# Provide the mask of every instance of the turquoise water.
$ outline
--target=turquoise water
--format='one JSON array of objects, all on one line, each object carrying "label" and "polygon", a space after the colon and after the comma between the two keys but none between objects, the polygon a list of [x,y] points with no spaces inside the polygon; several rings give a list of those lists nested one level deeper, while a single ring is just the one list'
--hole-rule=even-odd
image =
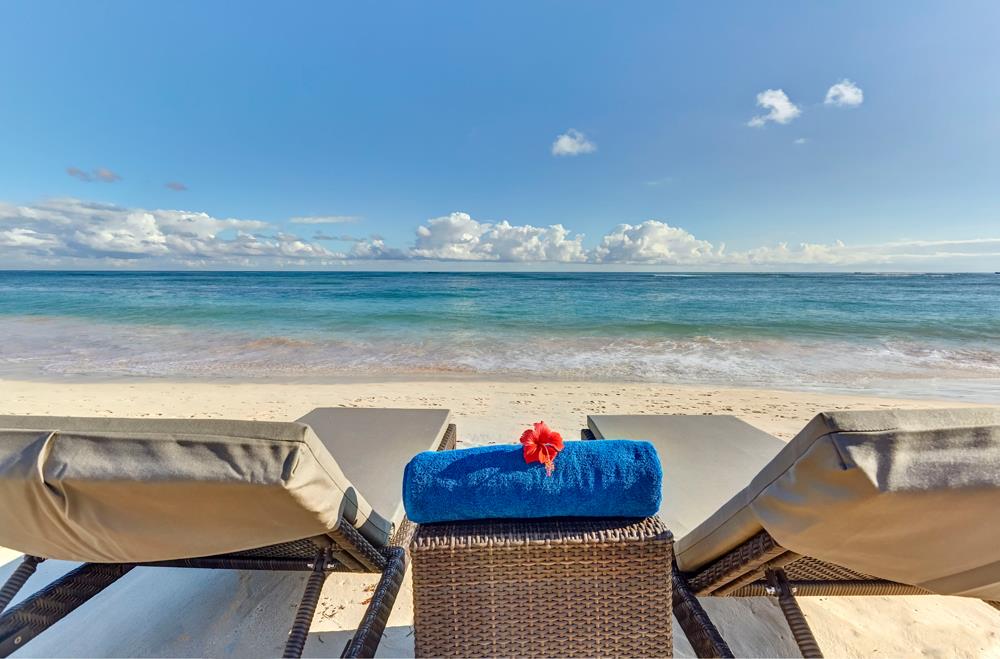
[{"label": "turquoise water", "polygon": [[636,273],[100,273],[0,272],[0,376],[117,376],[322,379],[349,376],[452,374],[494,377],[531,377],[697,383],[856,391],[1000,401],[1000,275],[739,274],[675,275]]}]

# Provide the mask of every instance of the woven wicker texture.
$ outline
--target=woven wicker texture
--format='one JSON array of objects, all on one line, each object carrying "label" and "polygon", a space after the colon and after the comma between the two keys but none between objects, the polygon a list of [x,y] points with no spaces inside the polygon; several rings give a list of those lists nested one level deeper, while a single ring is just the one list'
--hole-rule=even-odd
[{"label": "woven wicker texture", "polygon": [[787,552],[765,532],[762,532],[695,574],[685,576],[692,590],[700,595],[748,597],[768,595],[767,585],[764,575],[765,568],[782,566],[797,595],[803,596],[826,595],[832,596],[893,595],[927,594],[926,590],[914,586],[883,580],[816,559]]},{"label": "woven wicker texture", "polygon": [[766,532],[762,531],[744,543],[694,574],[687,576],[691,588],[695,594],[702,596],[716,594],[734,582],[746,579],[754,580],[762,576],[764,565],[787,553],[785,549],[779,546]]},{"label": "woven wicker texture", "polygon": [[841,566],[832,564],[813,558],[803,556],[784,566],[785,573],[790,581],[877,581],[876,577],[853,571]]},{"label": "woven wicker texture", "polygon": [[806,659],[822,659],[823,655],[809,626],[808,622],[795,597],[791,586],[783,569],[779,568],[766,570],[766,577],[768,584],[777,597],[779,605],[802,655]]},{"label": "woven wicker texture", "polygon": [[[926,595],[931,593],[918,587],[881,580],[869,581],[791,581],[795,596],[801,597],[824,596],[883,596]],[[729,595],[736,597],[750,597],[769,596],[768,587],[765,581],[759,581],[741,587]]]},{"label": "woven wicker texture", "polygon": [[671,604],[672,536],[656,517],[643,520],[550,519],[493,521],[424,525],[418,528],[411,546],[414,588],[415,645],[418,656],[463,657],[513,656],[535,657],[662,656],[672,655]]},{"label": "woven wicker texture", "polygon": [[37,565],[47,559],[34,556],[26,555],[10,577],[9,577],[0,590],[0,613],[4,610],[23,586],[26,581],[37,570]]},{"label": "woven wicker texture", "polygon": [[673,570],[673,613],[698,657],[708,657],[731,658],[735,656],[696,597],[690,590],[686,581],[679,575],[675,564]]},{"label": "woven wicker texture", "polygon": [[60,620],[79,606],[130,571],[134,566],[130,564],[84,564],[25,599],[16,606],[6,611],[0,619],[0,656],[5,657]]},{"label": "woven wicker texture", "polygon": [[226,557],[239,558],[266,558],[289,559],[299,559],[312,560],[316,555],[318,550],[322,548],[310,539],[299,540],[222,555]]},{"label": "woven wicker texture", "polygon": [[345,647],[341,657],[374,657],[390,615],[406,572],[407,560],[405,549],[397,545],[383,549],[387,561],[387,565],[374,592],[365,614],[355,634]]},{"label": "woven wicker texture", "polygon": [[308,636],[312,621],[324,583],[328,575],[327,566],[329,559],[329,552],[324,552],[316,557],[316,561],[308,579],[289,634],[283,654],[283,659],[296,659],[301,656]]}]

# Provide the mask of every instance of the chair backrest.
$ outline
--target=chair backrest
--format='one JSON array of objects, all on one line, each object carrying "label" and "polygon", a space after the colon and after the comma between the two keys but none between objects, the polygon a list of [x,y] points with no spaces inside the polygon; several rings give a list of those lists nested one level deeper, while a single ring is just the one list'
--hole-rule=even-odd
[{"label": "chair backrest", "polygon": [[741,537],[750,518],[786,549],[880,578],[920,586],[934,592],[997,599],[1000,595],[1000,525],[995,523],[1000,505],[1000,408],[967,408],[938,410],[891,410],[860,412],[831,412],[818,415],[725,507],[679,543],[690,550],[700,537],[719,536],[736,529]]},{"label": "chair backrest", "polygon": [[145,562],[228,553],[320,535],[336,527],[342,518],[375,545],[387,544],[393,525],[374,511],[349,482],[334,459],[308,426],[300,423],[173,419],[140,419],[0,416],[0,544],[26,553],[50,558],[96,562]]}]

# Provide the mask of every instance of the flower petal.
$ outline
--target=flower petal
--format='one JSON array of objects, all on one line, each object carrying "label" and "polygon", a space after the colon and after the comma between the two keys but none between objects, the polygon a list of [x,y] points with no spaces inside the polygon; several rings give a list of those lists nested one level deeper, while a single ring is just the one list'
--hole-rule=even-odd
[{"label": "flower petal", "polygon": [[561,451],[564,447],[563,440],[560,434],[556,432],[551,432],[548,437],[547,442],[553,446],[556,451]]}]

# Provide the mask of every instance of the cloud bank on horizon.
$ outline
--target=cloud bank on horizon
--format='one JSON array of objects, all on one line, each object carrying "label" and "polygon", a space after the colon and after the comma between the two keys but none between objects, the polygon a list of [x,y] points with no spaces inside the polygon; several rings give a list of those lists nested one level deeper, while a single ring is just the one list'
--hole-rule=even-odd
[{"label": "cloud bank on horizon", "polygon": [[[723,244],[701,239],[681,227],[656,219],[615,225],[590,249],[584,243],[584,236],[558,224],[543,226],[480,221],[461,211],[430,219],[417,227],[412,245],[393,247],[377,236],[365,238],[317,233],[310,240],[287,232],[269,223],[253,219],[217,218],[203,212],[132,208],[65,197],[22,206],[0,203],[0,262],[9,267],[38,268],[120,267],[143,268],[316,268],[354,266],[368,262],[429,263],[555,264],[606,267],[634,266],[750,270],[868,268],[880,269],[933,268],[937,263],[960,264],[1000,258],[1000,237],[936,241],[904,240],[870,245],[848,245],[843,242],[766,245],[732,252]],[[304,225],[343,223],[346,216],[322,216]],[[315,241],[337,241],[351,244],[344,252],[331,249]]]}]

